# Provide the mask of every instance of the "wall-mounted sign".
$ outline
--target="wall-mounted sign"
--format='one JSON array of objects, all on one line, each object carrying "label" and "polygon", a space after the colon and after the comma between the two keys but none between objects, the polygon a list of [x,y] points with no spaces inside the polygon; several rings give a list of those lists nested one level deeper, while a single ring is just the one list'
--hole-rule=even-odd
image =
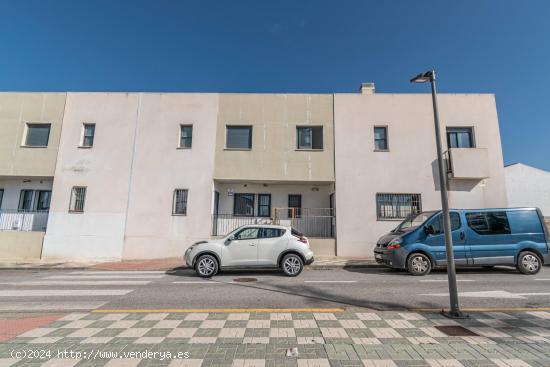
[{"label": "wall-mounted sign", "polygon": [[234,192],[234,189],[232,188],[228,188],[227,193],[228,196],[233,196]]}]

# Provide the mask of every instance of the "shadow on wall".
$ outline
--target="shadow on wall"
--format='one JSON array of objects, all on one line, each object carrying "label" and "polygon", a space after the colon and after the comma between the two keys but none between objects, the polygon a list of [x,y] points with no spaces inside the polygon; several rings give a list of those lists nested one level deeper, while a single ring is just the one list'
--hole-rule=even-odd
[{"label": "shadow on wall", "polygon": [[[448,191],[455,191],[470,192],[476,187],[480,180],[478,179],[461,179],[459,180],[456,179],[452,180],[448,180]],[[440,191],[441,187],[439,181],[440,179],[437,159],[435,159],[431,162],[432,172],[432,176],[434,181],[434,185],[435,191]],[[446,165],[446,159],[445,162]]]}]

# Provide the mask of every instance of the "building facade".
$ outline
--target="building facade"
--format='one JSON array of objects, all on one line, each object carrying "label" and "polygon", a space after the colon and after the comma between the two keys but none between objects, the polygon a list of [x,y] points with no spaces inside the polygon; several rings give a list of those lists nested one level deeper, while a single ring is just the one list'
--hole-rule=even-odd
[{"label": "building facade", "polygon": [[549,223],[550,221],[550,172],[539,169],[520,163],[508,165],[504,168],[506,181],[507,197],[509,205],[513,207],[538,207],[542,212]]},{"label": "building facade", "polygon": [[[371,256],[378,237],[397,225],[397,221],[416,211],[436,209],[440,206],[430,95],[376,94],[373,87],[366,86],[354,94],[94,93],[55,94],[62,105],[57,115],[26,116],[20,112],[17,122],[1,123],[2,132],[14,130],[10,124],[26,125],[50,121],[57,136],[46,149],[55,150],[47,176],[43,170],[46,164],[28,168],[26,176],[39,177],[52,192],[47,211],[47,228],[35,228],[44,238],[40,256],[46,258],[105,260],[163,258],[181,256],[187,247],[196,241],[225,235],[242,224],[275,223],[294,228],[308,236],[316,256]],[[507,205],[497,113],[493,95],[441,94],[440,98],[443,141],[447,142],[446,157],[452,207],[470,208]],[[13,195],[26,196],[19,172],[2,175],[5,206],[16,211]],[[0,164],[14,172],[23,168],[14,152]],[[28,136],[23,130],[20,135],[2,136],[1,150]],[[44,99],[47,93],[32,93],[26,98]],[[36,150],[31,150],[35,160],[46,159]],[[12,101],[18,101],[27,95],[14,93]]]}]

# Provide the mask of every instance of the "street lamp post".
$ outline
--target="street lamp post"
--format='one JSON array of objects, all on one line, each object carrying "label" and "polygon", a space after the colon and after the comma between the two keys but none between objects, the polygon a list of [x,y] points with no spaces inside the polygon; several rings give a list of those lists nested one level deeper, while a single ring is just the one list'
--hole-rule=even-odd
[{"label": "street lamp post", "polygon": [[448,200],[446,173],[444,165],[440,131],[436,91],[436,75],[435,70],[432,70],[422,73],[411,79],[411,83],[421,83],[430,82],[431,86],[435,128],[438,165],[441,197],[446,251],[448,280],[450,297],[450,312],[442,312],[447,316],[453,318],[460,318],[465,317],[460,310],[459,305],[453,247],[449,209]]}]

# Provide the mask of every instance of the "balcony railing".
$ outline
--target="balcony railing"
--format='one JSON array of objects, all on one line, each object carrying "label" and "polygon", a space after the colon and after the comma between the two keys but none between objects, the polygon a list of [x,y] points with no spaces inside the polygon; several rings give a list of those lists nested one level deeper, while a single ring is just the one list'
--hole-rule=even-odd
[{"label": "balcony railing", "polygon": [[224,236],[240,226],[258,224],[275,224],[293,228],[308,237],[333,238],[335,234],[335,221],[334,210],[329,208],[275,208],[272,213],[273,217],[236,216],[232,214],[214,214],[212,217],[212,236]]},{"label": "balcony railing", "polygon": [[4,209],[0,211],[0,231],[45,231],[46,229],[48,217],[48,211],[29,211]]}]

